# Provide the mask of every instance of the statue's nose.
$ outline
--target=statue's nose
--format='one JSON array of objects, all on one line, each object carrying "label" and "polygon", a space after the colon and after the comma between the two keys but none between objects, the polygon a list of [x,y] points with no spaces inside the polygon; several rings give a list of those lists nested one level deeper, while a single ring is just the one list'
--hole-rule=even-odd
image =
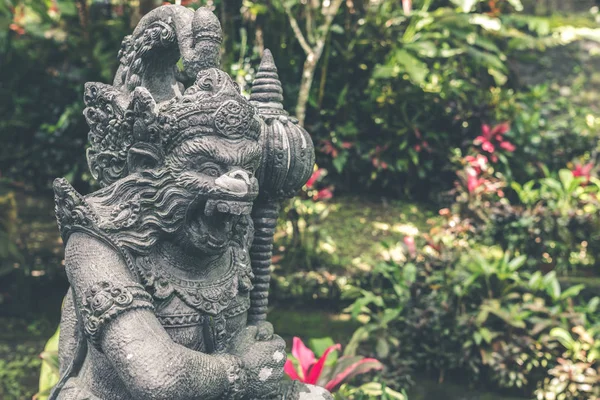
[{"label": "statue's nose", "polygon": [[246,171],[242,170],[235,170],[224,174],[215,180],[215,184],[219,187],[226,190],[230,191],[239,196],[243,196],[247,194],[251,185],[251,181],[250,177]]}]

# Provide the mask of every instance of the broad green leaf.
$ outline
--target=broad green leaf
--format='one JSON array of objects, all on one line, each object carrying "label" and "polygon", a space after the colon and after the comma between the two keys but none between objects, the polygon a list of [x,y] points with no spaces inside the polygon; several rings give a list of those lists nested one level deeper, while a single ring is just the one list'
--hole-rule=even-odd
[{"label": "broad green leaf", "polygon": [[381,337],[380,336],[377,340],[375,349],[377,356],[378,357],[384,359],[382,358],[387,358],[390,352],[390,348],[389,344],[385,338]]},{"label": "broad green leaf", "polygon": [[570,333],[563,328],[559,327],[554,327],[550,332],[550,336],[555,338],[567,349],[571,349],[575,341],[571,336]]},{"label": "broad green leaf", "polygon": [[567,169],[561,169],[558,174],[561,182],[564,188],[568,190],[570,188],[572,181],[573,183],[574,177],[572,171],[571,171]]},{"label": "broad green leaf", "polygon": [[420,85],[424,83],[426,77],[429,72],[427,65],[412,55],[408,52],[404,50],[400,50],[396,52],[395,58],[396,60],[408,75],[413,83]]},{"label": "broad green leaf", "polygon": [[575,285],[568,288],[560,295],[560,299],[565,299],[577,296],[585,287],[585,285],[583,284],[578,284],[580,285]]},{"label": "broad green leaf", "polygon": [[470,19],[470,23],[476,25],[480,26],[484,29],[490,31],[499,31],[502,26],[501,21],[497,18],[493,18],[483,14],[474,14]]},{"label": "broad green leaf", "polygon": [[45,400],[47,399],[51,389],[57,384],[60,377],[58,367],[58,346],[60,331],[60,329],[57,329],[53,336],[48,341],[45,346],[44,351],[41,356],[42,360],[39,382],[39,392],[36,398],[39,400]]}]

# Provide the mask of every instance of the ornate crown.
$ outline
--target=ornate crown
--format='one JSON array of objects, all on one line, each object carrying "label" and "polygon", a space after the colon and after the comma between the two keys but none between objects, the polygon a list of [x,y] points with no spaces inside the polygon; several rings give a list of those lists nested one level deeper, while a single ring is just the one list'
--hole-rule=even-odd
[{"label": "ornate crown", "polygon": [[132,145],[142,142],[159,146],[163,151],[168,152],[184,141],[192,137],[212,135],[218,136],[231,140],[258,140],[260,133],[260,123],[254,106],[240,94],[239,88],[225,72],[215,68],[199,71],[195,83],[186,90],[183,95],[162,103],[157,104],[149,91],[143,87],[137,87],[129,96],[111,86],[100,83],[86,83],[84,100],[87,107],[83,112],[90,128],[89,138],[90,146],[87,153],[89,166],[93,176],[104,185],[109,184],[127,175],[127,156]]}]

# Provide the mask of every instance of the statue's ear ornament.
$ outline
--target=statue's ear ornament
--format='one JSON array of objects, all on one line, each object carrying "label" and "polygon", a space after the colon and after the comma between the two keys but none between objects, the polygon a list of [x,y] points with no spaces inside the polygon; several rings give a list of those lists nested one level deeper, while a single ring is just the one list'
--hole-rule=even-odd
[{"label": "statue's ear ornament", "polygon": [[86,106],[83,112],[90,129],[88,136],[89,144],[87,151],[87,159],[91,174],[96,179],[104,186],[112,183],[128,174],[126,162],[128,147],[133,143],[132,130],[132,116],[127,107],[128,99],[121,92],[110,85],[99,83],[86,83],[84,99]]}]

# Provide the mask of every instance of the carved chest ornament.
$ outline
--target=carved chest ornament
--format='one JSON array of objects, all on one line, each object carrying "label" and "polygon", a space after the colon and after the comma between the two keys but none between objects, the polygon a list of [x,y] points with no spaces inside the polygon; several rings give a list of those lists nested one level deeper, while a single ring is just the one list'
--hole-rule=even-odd
[{"label": "carved chest ornament", "polygon": [[163,301],[174,295],[178,296],[191,308],[201,313],[211,316],[222,314],[228,317],[235,316],[247,311],[250,306],[248,294],[252,288],[253,275],[248,257],[243,253],[247,251],[234,246],[229,252],[228,266],[224,274],[214,281],[185,279],[174,275],[173,270],[177,267],[168,265],[168,259],[164,259],[165,264],[154,263],[149,256],[139,257],[135,262],[142,281],[151,292],[157,301]]}]

